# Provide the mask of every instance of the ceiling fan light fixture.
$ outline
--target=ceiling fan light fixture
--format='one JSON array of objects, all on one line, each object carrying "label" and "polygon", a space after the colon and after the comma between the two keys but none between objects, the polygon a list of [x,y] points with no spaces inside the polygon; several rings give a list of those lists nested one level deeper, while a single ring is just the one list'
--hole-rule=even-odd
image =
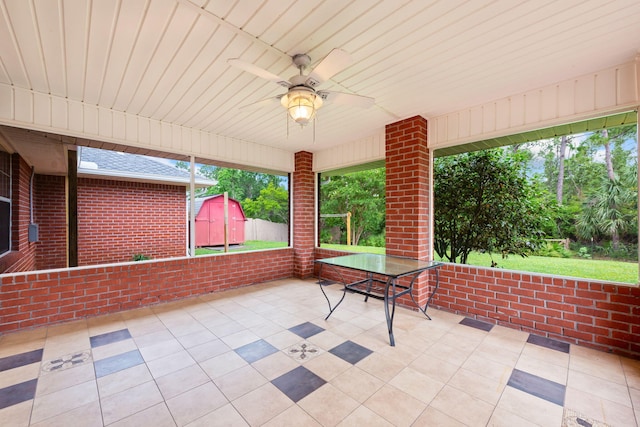
[{"label": "ceiling fan light fixture", "polygon": [[312,89],[302,86],[290,89],[288,93],[281,97],[281,103],[287,110],[290,117],[297,123],[303,126],[309,123],[314,117],[317,111],[323,104],[322,98]]}]

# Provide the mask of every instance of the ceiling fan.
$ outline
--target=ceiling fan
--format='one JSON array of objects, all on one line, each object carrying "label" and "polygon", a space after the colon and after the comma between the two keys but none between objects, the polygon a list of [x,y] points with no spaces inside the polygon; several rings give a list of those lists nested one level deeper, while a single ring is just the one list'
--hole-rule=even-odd
[{"label": "ceiling fan", "polygon": [[305,54],[297,54],[292,57],[292,62],[299,70],[299,74],[293,76],[287,80],[253,64],[241,60],[237,58],[229,59],[228,64],[280,85],[288,89],[287,93],[260,101],[251,105],[259,105],[278,102],[287,109],[289,116],[297,123],[303,126],[313,120],[317,111],[325,102],[330,103],[368,108],[374,104],[374,98],[347,93],[322,90],[316,90],[317,87],[348,66],[351,62],[351,57],[346,51],[339,49],[333,49],[307,76],[303,72],[311,62],[311,58]]}]

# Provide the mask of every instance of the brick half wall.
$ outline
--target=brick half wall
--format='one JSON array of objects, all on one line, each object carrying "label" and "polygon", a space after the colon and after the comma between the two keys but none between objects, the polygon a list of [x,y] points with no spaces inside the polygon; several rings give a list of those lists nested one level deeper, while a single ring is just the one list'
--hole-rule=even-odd
[{"label": "brick half wall", "polygon": [[263,251],[151,261],[24,273],[1,275],[0,300],[0,333],[68,321],[176,300],[293,276],[293,249],[287,248]]}]

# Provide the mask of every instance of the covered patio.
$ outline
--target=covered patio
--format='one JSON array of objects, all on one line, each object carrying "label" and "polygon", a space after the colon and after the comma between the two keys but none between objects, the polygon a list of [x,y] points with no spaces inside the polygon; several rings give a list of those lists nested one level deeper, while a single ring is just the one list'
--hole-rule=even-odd
[{"label": "covered patio", "polygon": [[[0,425],[10,425],[128,425],[591,425],[638,426],[640,415],[640,287],[631,285],[452,264],[440,269],[440,288],[430,307],[431,322],[408,306],[400,310],[395,323],[397,346],[389,347],[382,303],[348,295],[343,306],[326,322],[327,305],[316,283],[314,260],[344,254],[318,246],[317,173],[386,166],[386,254],[432,260],[432,164],[435,151],[452,153],[637,122],[640,99],[640,3],[634,1],[590,2],[413,2],[265,1],[258,4],[188,0],[138,1],[1,1],[0,150],[11,155],[11,248],[0,260],[14,269],[0,276]],[[73,223],[66,223],[66,268],[33,270],[47,243],[30,238],[30,196],[44,197],[52,186],[31,187],[31,177],[54,177],[66,210],[73,208],[74,152],[78,146],[89,146],[257,171],[290,175],[291,224],[290,247],[274,250],[75,267]],[[279,101],[285,90],[273,78],[300,74],[290,61],[297,54],[309,54],[311,71],[337,47],[350,55],[334,74],[321,69],[315,77],[328,98],[305,128],[293,123]],[[417,281],[414,298],[424,304],[435,283],[431,274]],[[368,110],[349,98],[333,92],[375,99]],[[275,107],[239,108],[268,98]],[[232,65],[238,57],[249,73]],[[330,285],[326,292],[337,294],[339,285]]]}]

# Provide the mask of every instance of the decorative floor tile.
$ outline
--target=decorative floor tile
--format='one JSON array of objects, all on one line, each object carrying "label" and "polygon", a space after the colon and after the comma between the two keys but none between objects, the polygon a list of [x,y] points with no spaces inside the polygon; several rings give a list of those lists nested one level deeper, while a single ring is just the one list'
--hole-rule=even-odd
[{"label": "decorative floor tile", "polygon": [[494,325],[489,323],[470,318],[466,317],[460,321],[459,324],[471,327],[482,330],[488,332],[492,329]]},{"label": "decorative floor tile", "polygon": [[91,354],[90,350],[87,350],[62,356],[52,360],[43,363],[42,368],[43,373],[47,373],[60,371],[68,369],[91,361]]},{"label": "decorative floor tile", "polygon": [[295,402],[297,402],[311,393],[326,383],[323,379],[304,367],[301,366],[273,380],[272,383],[274,385],[288,397]]},{"label": "decorative floor tile", "polygon": [[132,338],[132,337],[128,329],[124,329],[116,331],[102,334],[90,337],[91,348],[93,348],[105,345],[124,340]]},{"label": "decorative floor tile", "polygon": [[37,379],[33,379],[31,380],[0,389],[0,410],[34,398],[37,384]]},{"label": "decorative floor tile", "polygon": [[0,372],[31,364],[42,361],[43,352],[43,348],[6,357],[0,358]]},{"label": "decorative floor tile", "polygon": [[110,357],[94,362],[96,377],[98,378],[144,363],[142,356],[138,350],[133,350],[133,351]]},{"label": "decorative floor tile", "polygon": [[264,340],[259,340],[235,349],[235,352],[239,355],[246,361],[249,363],[252,363],[272,354],[278,352],[279,350]]},{"label": "decorative floor tile", "polygon": [[564,405],[566,387],[563,385],[516,369],[514,369],[508,382],[507,385],[535,396],[556,404],[562,406]]},{"label": "decorative floor tile", "polygon": [[582,415],[572,410],[565,408],[563,418],[562,427],[610,427],[610,425],[603,422],[592,419]]},{"label": "decorative floor tile", "polygon": [[547,348],[565,353],[570,353],[570,344],[548,338],[530,334],[527,342],[533,344],[541,346]]},{"label": "decorative floor tile", "polygon": [[301,337],[306,339],[312,336],[324,331],[325,329],[318,326],[310,322],[306,322],[288,329],[289,331],[296,334]]},{"label": "decorative floor tile", "polygon": [[284,350],[289,356],[298,361],[305,361],[310,359],[320,354],[322,351],[313,344],[306,341],[300,342],[302,343],[295,344]]},{"label": "decorative floor tile", "polygon": [[372,351],[362,346],[351,341],[347,341],[329,350],[329,352],[342,359],[352,364],[356,364],[363,359],[373,353]]}]

